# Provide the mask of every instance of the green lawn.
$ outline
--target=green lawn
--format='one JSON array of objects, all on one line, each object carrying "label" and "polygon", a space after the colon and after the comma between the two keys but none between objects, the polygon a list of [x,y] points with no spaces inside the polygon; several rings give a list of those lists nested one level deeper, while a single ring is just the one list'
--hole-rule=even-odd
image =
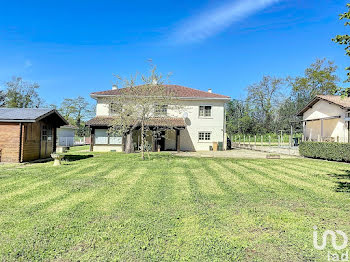
[{"label": "green lawn", "polygon": [[219,261],[231,260],[254,261],[326,261],[327,251],[314,250],[312,240],[313,226],[317,225],[319,229],[342,230],[350,235],[350,182],[349,178],[350,166],[346,164],[303,159],[264,160],[178,158],[167,154],[153,155],[151,161],[140,161],[138,155],[127,155],[116,153],[97,153],[91,158],[82,158],[88,154],[75,151],[79,156],[57,168],[52,166],[52,162],[22,166],[0,165],[0,261],[26,260],[91,261],[119,260],[124,261],[159,261],[174,260]]}]

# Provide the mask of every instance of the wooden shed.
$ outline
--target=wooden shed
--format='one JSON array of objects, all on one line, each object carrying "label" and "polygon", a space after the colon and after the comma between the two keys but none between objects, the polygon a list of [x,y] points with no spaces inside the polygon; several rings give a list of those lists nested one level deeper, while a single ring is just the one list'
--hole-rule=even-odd
[{"label": "wooden shed", "polygon": [[49,109],[5,108],[0,108],[0,162],[24,162],[42,159],[49,158],[51,153],[56,151],[56,139],[57,133],[56,129],[69,123],[55,110]]}]

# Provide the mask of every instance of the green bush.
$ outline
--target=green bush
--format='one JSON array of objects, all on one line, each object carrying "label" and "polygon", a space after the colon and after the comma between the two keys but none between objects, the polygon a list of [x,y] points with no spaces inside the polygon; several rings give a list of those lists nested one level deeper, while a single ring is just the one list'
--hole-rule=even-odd
[{"label": "green bush", "polygon": [[338,161],[350,162],[350,144],[348,143],[323,142],[302,142],[300,145],[299,150],[300,154],[305,157],[321,159],[329,160]]}]

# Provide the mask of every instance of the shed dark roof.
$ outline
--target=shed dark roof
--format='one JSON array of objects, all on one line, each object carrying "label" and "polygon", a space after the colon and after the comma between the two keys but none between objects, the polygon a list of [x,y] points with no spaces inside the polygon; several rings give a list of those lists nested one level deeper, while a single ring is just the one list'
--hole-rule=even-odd
[{"label": "shed dark roof", "polygon": [[[184,127],[186,126],[185,122],[183,118],[153,118],[148,120],[147,120],[145,124],[149,126],[166,127]],[[86,125],[89,126],[104,126],[108,127],[112,125],[113,125],[113,121],[116,119],[113,117],[95,117],[87,122]]]},{"label": "shed dark roof", "polygon": [[[218,94],[203,91],[195,89],[177,85],[160,85],[160,86],[165,87],[170,94],[175,97],[184,98],[202,98],[211,99],[209,98],[218,99],[222,99],[229,100],[230,98],[231,97]],[[117,96],[123,94],[127,91],[132,95],[132,91],[130,92],[129,90],[135,89],[143,86],[136,86],[128,90],[125,88],[104,91],[91,93],[92,98],[93,97],[104,96]],[[159,85],[154,85],[155,90]],[[146,92],[149,92],[149,88],[147,88]],[[147,94],[144,95],[150,95],[149,93]]]},{"label": "shed dark roof", "polygon": [[343,108],[350,108],[350,97],[346,97],[331,95],[317,95],[296,115],[301,116],[315,104],[319,101],[321,100],[326,101],[333,104],[337,105]]},{"label": "shed dark roof", "polygon": [[60,121],[59,125],[65,125],[69,123],[54,109],[32,108],[0,108],[0,122],[35,122],[52,115],[56,115]]}]

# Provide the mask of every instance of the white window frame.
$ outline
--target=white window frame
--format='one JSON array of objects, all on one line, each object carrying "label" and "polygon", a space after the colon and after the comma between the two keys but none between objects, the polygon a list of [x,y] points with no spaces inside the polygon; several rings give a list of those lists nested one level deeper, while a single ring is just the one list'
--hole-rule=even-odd
[{"label": "white window frame", "polygon": [[[200,105],[199,108],[199,118],[212,118],[212,112],[213,106],[211,105]],[[210,107],[210,116],[206,116],[206,111],[205,107]],[[204,107],[203,115],[201,115],[201,107]]]},{"label": "white window frame", "polygon": [[[201,142],[211,142],[212,140],[212,132],[210,131],[199,131],[198,134],[198,141]],[[209,139],[206,139],[206,137],[209,133]],[[201,139],[201,132],[203,135],[203,139]]]},{"label": "white window frame", "polygon": [[155,107],[154,112],[156,117],[157,116],[167,116],[168,114],[168,107],[170,106],[166,105],[160,105],[156,104]]},{"label": "white window frame", "polygon": [[114,116],[119,115],[117,114],[121,111],[121,107],[119,110],[113,110],[112,108],[114,104],[114,106],[118,105],[117,103],[113,102],[112,101],[109,105],[109,114],[110,116]]}]

